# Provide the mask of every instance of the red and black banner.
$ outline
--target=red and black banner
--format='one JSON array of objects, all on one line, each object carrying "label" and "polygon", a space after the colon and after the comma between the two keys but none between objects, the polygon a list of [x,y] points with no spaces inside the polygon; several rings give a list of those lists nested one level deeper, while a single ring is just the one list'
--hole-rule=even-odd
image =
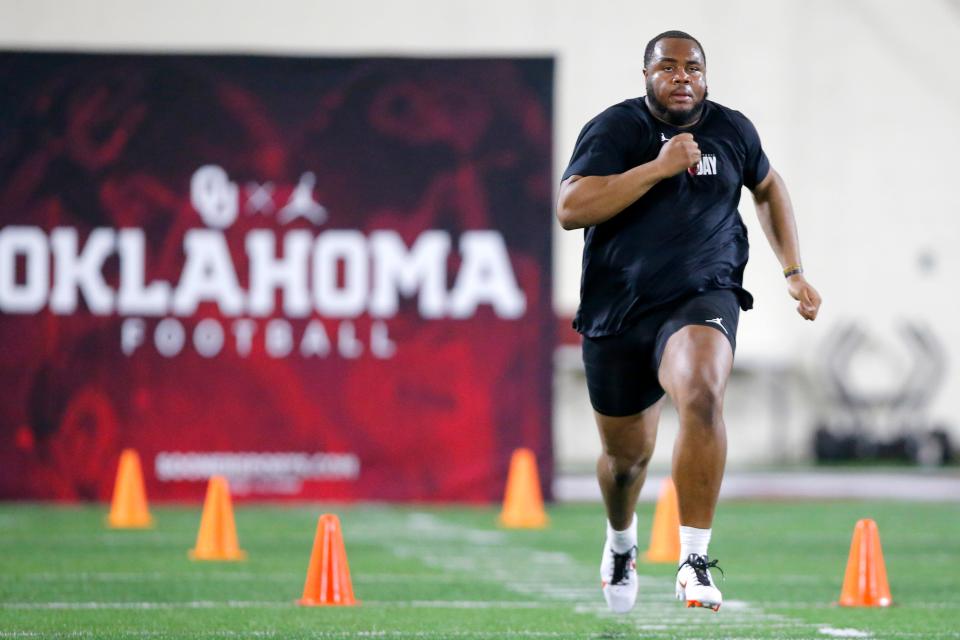
[{"label": "red and black banner", "polygon": [[550,486],[552,459],[550,425],[554,324],[551,303],[551,146],[553,62],[548,59],[330,59],[240,56],[110,55],[0,52],[0,319],[0,498],[104,499],[110,496],[119,450],[132,446],[141,456],[151,499],[198,498],[211,474],[225,474],[240,497],[275,498],[490,501],[500,497],[511,450],[524,445],[537,452],[544,489]]}]

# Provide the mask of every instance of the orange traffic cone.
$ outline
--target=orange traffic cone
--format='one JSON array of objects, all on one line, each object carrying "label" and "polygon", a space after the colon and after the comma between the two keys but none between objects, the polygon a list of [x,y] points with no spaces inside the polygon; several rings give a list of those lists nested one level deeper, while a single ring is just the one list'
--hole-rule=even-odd
[{"label": "orange traffic cone", "polygon": [[108,525],[113,528],[146,528],[152,526],[152,519],[148,509],[146,495],[139,457],[136,451],[132,449],[126,449],[122,451],[118,467],[110,512],[108,516]]},{"label": "orange traffic cone", "polygon": [[542,528],[548,525],[549,520],[544,510],[535,456],[531,449],[521,448],[513,452],[511,459],[503,505],[499,520],[501,525],[508,528]]},{"label": "orange traffic cone", "polygon": [[360,603],[354,596],[347,557],[344,545],[339,518],[333,514],[324,514],[319,518],[302,597],[296,603],[303,606],[352,606]]},{"label": "orange traffic cone", "polygon": [[840,606],[857,607],[883,607],[890,606],[892,602],[877,525],[873,519],[861,519],[856,524],[853,536],[841,594],[839,602]]},{"label": "orange traffic cone", "polygon": [[655,511],[651,532],[650,545],[644,556],[648,562],[657,563],[678,563],[680,553],[679,528],[679,518],[677,496],[675,486],[671,478],[667,477],[663,482]]},{"label": "orange traffic cone", "polygon": [[189,551],[190,558],[196,560],[231,561],[244,559],[247,555],[239,547],[228,483],[223,476],[212,476],[209,481],[195,548]]}]

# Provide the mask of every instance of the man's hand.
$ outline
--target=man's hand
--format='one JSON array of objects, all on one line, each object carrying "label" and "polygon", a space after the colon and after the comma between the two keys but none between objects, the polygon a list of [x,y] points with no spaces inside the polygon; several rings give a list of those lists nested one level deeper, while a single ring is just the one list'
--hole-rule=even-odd
[{"label": "man's hand", "polygon": [[808,320],[815,320],[821,304],[821,298],[818,292],[805,279],[802,274],[796,274],[787,278],[788,291],[791,297],[798,301],[797,311],[804,318]]},{"label": "man's hand", "polygon": [[671,177],[697,165],[701,159],[701,153],[698,145],[690,133],[682,133],[674,136],[664,144],[658,155],[657,161],[660,165],[666,177]]}]

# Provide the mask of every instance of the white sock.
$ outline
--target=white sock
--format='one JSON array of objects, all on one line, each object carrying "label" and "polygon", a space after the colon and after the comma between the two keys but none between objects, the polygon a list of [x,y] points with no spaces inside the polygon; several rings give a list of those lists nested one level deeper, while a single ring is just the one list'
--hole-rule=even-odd
[{"label": "white sock", "polygon": [[680,548],[680,557],[679,564],[681,564],[688,558],[689,554],[707,555],[707,551],[711,536],[712,529],[702,529],[684,526],[679,526]]},{"label": "white sock", "polygon": [[617,553],[625,553],[637,544],[637,521],[636,514],[634,514],[631,523],[624,531],[618,531],[613,528],[609,521],[607,523],[607,536],[610,541],[612,550]]}]

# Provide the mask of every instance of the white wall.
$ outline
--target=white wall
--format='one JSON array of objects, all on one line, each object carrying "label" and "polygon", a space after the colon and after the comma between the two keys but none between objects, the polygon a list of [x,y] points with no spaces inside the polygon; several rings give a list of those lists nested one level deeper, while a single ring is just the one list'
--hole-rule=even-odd
[{"label": "white wall", "polygon": [[[649,37],[668,28],[682,28],[700,38],[706,50],[711,98],[745,112],[757,125],[772,163],[786,179],[796,205],[806,269],[825,299],[821,317],[813,326],[800,321],[785,293],[779,268],[765,244],[747,195],[742,208],[755,247],[746,282],[757,298],[757,308],[742,318],[737,363],[766,382],[763,371],[815,370],[814,353],[831,327],[854,318],[877,332],[878,346],[891,339],[895,319],[923,319],[937,332],[952,363],[960,362],[960,307],[957,282],[960,271],[960,192],[955,186],[960,146],[960,87],[955,64],[960,55],[960,4],[952,0],[877,1],[857,0],[729,0],[658,4],[628,0],[584,2],[540,0],[488,0],[484,2],[356,0],[329,3],[316,0],[201,0],[65,2],[57,0],[0,0],[0,47],[11,48],[362,54],[454,55],[553,54],[558,59],[555,175],[561,174],[581,124],[608,105],[642,93],[642,50]],[[578,297],[580,234],[556,228],[556,306],[561,313],[572,314]],[[751,443],[766,442],[773,418],[746,393],[741,406],[732,407]],[[960,423],[960,367],[953,365],[934,405],[934,415]],[[581,428],[594,440],[581,387],[556,408],[561,431]],[[906,356],[877,349],[877,361],[895,363],[892,371],[865,358],[860,367],[863,385],[876,387],[895,377]],[[790,430],[802,429],[811,421],[810,395],[798,392]],[[756,448],[744,460],[762,459],[765,448]]]}]

